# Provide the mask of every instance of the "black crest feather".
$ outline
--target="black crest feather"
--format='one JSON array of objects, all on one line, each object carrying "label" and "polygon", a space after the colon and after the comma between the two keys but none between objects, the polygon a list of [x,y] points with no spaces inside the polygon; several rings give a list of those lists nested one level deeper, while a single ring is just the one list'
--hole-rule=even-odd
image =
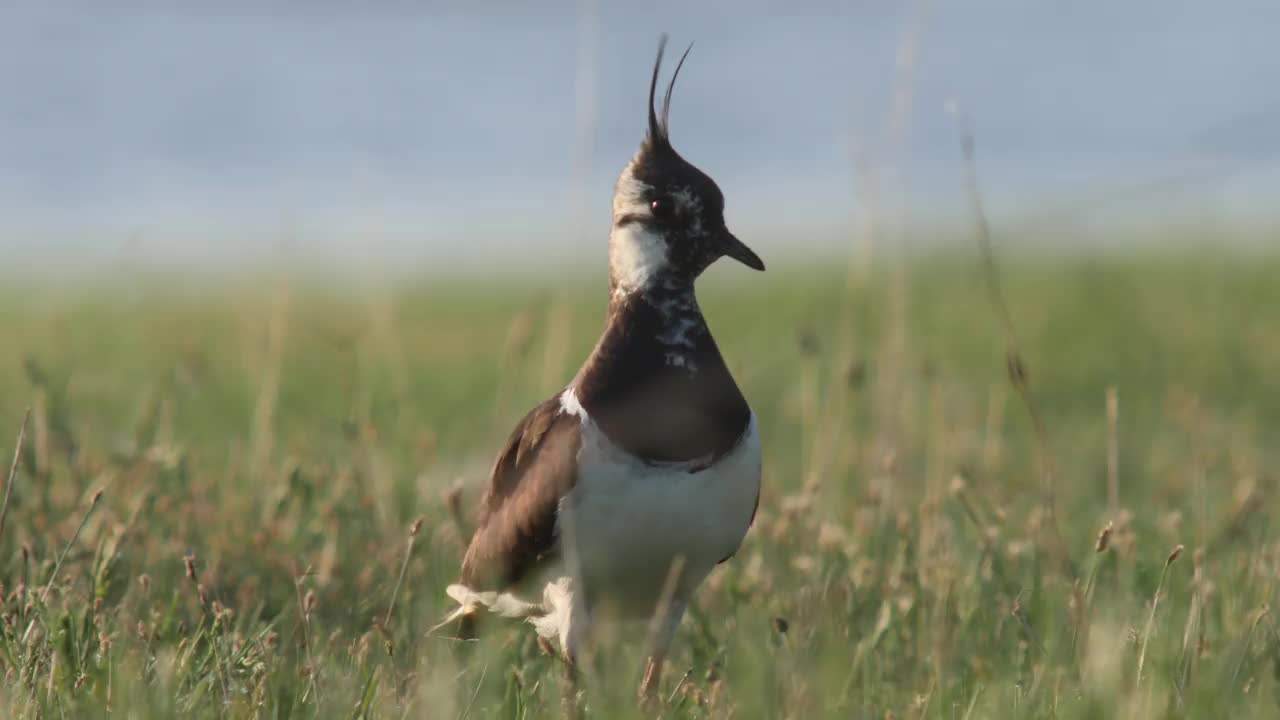
[{"label": "black crest feather", "polygon": [[664,32],[660,37],[649,92],[649,139],[653,142],[663,143],[669,145],[669,117],[672,94],[676,80],[685,60],[692,48],[692,42],[679,59],[664,95],[662,108],[660,116],[656,107],[656,90],[658,78],[668,37]]}]

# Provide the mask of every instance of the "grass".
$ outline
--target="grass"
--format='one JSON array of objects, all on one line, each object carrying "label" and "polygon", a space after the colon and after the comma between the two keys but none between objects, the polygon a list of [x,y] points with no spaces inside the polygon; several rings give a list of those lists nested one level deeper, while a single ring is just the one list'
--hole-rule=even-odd
[{"label": "grass", "polygon": [[[678,635],[659,710],[667,717],[917,718],[1274,717],[1280,710],[1280,629],[1272,612],[1280,576],[1277,430],[1280,426],[1280,290],[1266,261],[1215,252],[1144,253],[1007,262],[1003,285],[1045,439],[1039,441],[1006,374],[1005,330],[989,305],[974,258],[931,254],[912,262],[902,284],[890,270],[775,272],[748,278],[717,268],[702,300],[723,349],[758,414],[765,443],[765,491],[758,520],[739,555],[712,575]],[[525,628],[494,628],[473,648],[425,633],[448,609],[442,588],[454,579],[471,508],[497,445],[525,408],[563,386],[603,323],[603,287],[440,285],[356,292],[273,278],[197,290],[165,279],[46,291],[0,290],[0,446],[7,461],[27,407],[32,408],[0,544],[3,626],[0,630],[0,713],[7,717],[546,717],[560,714],[560,668]],[[588,691],[594,717],[631,717],[644,625],[618,633]],[[1046,508],[1038,463],[1042,454],[1054,465],[1053,513]]]}]

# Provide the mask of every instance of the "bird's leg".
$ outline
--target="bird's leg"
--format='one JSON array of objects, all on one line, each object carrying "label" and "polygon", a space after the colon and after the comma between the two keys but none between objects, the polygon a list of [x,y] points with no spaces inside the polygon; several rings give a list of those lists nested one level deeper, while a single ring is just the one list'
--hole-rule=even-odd
[{"label": "bird's leg", "polygon": [[587,644],[590,628],[590,614],[587,609],[583,593],[574,593],[567,621],[560,627],[560,638],[565,666],[565,683],[562,707],[567,718],[576,719],[582,717],[582,699],[580,691],[580,673],[579,662],[583,653],[588,651]]},{"label": "bird's leg", "polygon": [[654,619],[645,669],[639,692],[640,700],[646,705],[652,703],[656,698],[663,667],[671,642],[684,614],[687,602],[673,597],[664,607],[660,606]]},{"label": "bird's leg", "polygon": [[687,602],[679,591],[684,574],[686,560],[683,555],[676,555],[671,562],[652,617],[649,630],[649,652],[639,694],[642,703],[648,705],[652,703],[658,689],[662,668],[672,639],[686,608]]},{"label": "bird's leg", "polygon": [[583,717],[581,700],[579,696],[579,675],[576,661],[567,653],[564,655],[565,679],[564,693],[562,699],[562,712],[566,720],[579,720]]}]

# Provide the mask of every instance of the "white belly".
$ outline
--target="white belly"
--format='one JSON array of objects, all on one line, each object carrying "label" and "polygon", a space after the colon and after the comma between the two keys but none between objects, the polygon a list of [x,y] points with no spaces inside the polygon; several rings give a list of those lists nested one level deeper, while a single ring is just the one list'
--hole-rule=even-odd
[{"label": "white belly", "polygon": [[754,414],[739,444],[710,467],[691,473],[692,464],[653,466],[638,461],[618,449],[589,418],[584,419],[577,484],[562,504],[558,526],[566,569],[578,577],[586,606],[594,614],[601,612],[644,618],[652,613],[676,564],[681,572],[673,589],[678,599],[687,599],[715,565],[737,550],[749,527],[759,493],[761,476],[761,448]]}]

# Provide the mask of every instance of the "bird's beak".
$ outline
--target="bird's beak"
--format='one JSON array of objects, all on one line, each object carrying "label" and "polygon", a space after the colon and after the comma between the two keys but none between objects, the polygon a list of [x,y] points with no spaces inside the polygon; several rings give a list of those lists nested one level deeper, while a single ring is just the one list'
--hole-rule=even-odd
[{"label": "bird's beak", "polygon": [[765,264],[758,255],[726,229],[722,232],[720,240],[723,254],[734,259],[751,268],[758,271],[765,271]]}]

